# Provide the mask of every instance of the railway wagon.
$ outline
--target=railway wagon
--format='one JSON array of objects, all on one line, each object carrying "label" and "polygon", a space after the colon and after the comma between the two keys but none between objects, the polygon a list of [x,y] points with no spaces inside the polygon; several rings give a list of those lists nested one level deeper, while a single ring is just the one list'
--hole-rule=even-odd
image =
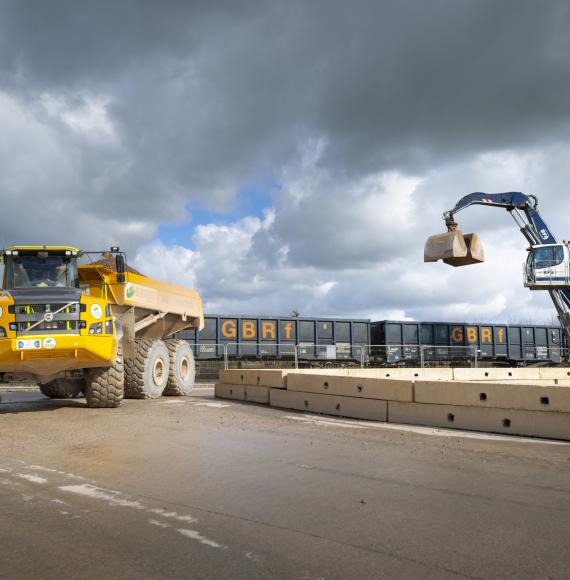
[{"label": "railway wagon", "polygon": [[371,356],[377,363],[394,364],[413,364],[422,360],[427,363],[434,362],[452,362],[476,358],[483,362],[511,365],[541,362],[559,364],[565,357],[565,347],[564,336],[560,327],[553,326],[491,324],[481,323],[419,322],[395,321],[379,321],[371,323],[371,333],[372,341]]},{"label": "railway wagon", "polygon": [[215,315],[205,315],[203,331],[198,332],[191,330],[176,333],[175,337],[188,340],[193,348],[197,361],[224,358],[226,351],[228,358],[244,360],[275,359],[293,359],[297,356],[300,365],[331,366],[338,364],[360,364],[364,346],[370,344],[371,338],[370,334],[371,322],[366,319],[348,319],[263,316]]}]

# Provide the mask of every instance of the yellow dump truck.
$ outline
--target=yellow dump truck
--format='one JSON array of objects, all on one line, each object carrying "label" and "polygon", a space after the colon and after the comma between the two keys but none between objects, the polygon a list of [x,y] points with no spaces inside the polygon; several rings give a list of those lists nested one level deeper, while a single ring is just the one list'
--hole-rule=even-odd
[{"label": "yellow dump truck", "polygon": [[[84,252],[76,248],[64,246],[14,246],[1,251],[4,268],[3,285],[0,297],[0,379],[31,378],[39,383],[42,393],[53,398],[65,398],[84,393],[89,407],[117,407],[124,398],[155,398],[162,395],[187,395],[193,387],[195,375],[193,352],[187,342],[164,338],[185,329],[201,330],[204,324],[202,301],[197,291],[162,282],[142,275],[126,266],[125,256],[117,247],[103,253]],[[103,254],[103,258],[93,261],[92,254]]]}]

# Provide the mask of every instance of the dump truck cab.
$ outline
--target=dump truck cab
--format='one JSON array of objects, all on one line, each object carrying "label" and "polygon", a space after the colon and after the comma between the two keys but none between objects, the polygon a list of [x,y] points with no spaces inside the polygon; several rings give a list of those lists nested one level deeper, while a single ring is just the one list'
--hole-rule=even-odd
[{"label": "dump truck cab", "polygon": [[528,248],[528,255],[526,263],[524,267],[524,282],[525,286],[531,289],[558,288],[567,288],[570,284],[570,253],[568,243],[563,243],[536,245]]},{"label": "dump truck cab", "polygon": [[3,250],[2,257],[4,265],[3,288],[0,297],[0,373],[22,377],[29,377],[42,383],[65,377],[69,379],[89,368],[109,367],[115,362],[120,336],[120,328],[115,323],[109,303],[102,296],[91,296],[88,290],[80,287],[78,260],[81,254],[79,249],[66,246],[15,246]]}]

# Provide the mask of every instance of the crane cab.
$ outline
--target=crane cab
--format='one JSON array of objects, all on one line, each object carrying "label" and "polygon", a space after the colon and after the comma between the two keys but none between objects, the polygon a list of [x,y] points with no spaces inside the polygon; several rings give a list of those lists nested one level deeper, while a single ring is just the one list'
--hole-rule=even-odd
[{"label": "crane cab", "polygon": [[570,288],[570,253],[568,243],[565,242],[560,244],[548,244],[531,246],[528,251],[529,252],[524,269],[524,285],[531,289],[541,289]]}]

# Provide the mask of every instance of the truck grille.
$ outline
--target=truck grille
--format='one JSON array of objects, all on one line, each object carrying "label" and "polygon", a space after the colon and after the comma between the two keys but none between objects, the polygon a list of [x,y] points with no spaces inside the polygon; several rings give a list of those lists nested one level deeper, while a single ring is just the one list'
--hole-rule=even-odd
[{"label": "truck grille", "polygon": [[[79,325],[80,307],[79,303],[73,303],[68,306],[64,303],[55,303],[51,304],[19,304],[15,306],[16,322],[16,331],[18,336],[29,334],[79,334]],[[54,313],[65,306],[62,311],[52,315],[51,320],[44,320],[44,317],[50,313]],[[39,322],[40,323],[29,331],[32,326]]]}]

